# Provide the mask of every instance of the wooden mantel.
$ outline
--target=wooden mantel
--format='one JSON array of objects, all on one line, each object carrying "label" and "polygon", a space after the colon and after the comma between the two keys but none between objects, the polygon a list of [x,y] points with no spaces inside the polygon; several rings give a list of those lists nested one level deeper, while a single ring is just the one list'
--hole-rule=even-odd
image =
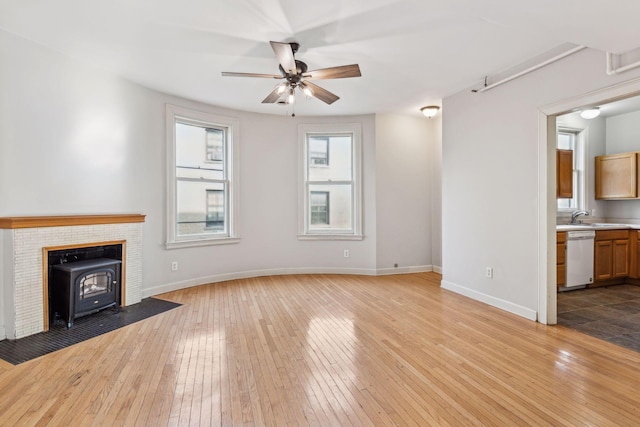
[{"label": "wooden mantel", "polygon": [[113,224],[126,223],[135,223],[144,222],[146,215],[138,214],[114,214],[112,215],[79,215],[57,216],[40,216],[18,217],[0,217],[0,229],[40,228],[45,227],[78,226],[83,225]]}]

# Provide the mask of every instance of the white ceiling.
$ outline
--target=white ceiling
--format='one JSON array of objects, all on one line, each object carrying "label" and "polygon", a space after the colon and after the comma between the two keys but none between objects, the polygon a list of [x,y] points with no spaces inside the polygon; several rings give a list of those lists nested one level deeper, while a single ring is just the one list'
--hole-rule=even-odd
[{"label": "white ceiling", "polygon": [[302,45],[296,56],[312,69],[359,63],[362,73],[362,78],[318,81],[321,86],[342,98],[329,106],[316,99],[298,99],[295,108],[296,115],[333,115],[391,112],[418,114],[418,107],[440,103],[443,97],[481,83],[485,75],[498,73],[566,42],[621,54],[640,46],[640,2],[636,0],[334,0],[113,0],[100,2],[83,0],[0,0],[0,28],[74,57],[84,59],[149,88],[220,106],[264,113],[285,114],[286,106],[260,104],[278,81],[270,79],[221,77],[221,71],[278,74],[278,65],[268,41],[296,41]]}]

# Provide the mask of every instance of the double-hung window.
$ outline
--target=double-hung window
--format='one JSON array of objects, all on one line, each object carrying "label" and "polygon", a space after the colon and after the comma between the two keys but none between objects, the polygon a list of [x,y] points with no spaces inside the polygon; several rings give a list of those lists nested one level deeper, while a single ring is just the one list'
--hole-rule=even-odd
[{"label": "double-hung window", "polygon": [[361,124],[343,124],[339,125],[299,125],[300,151],[300,176],[299,239],[362,239],[361,222],[361,182],[360,175],[361,153]]},{"label": "double-hung window", "polygon": [[167,248],[176,247],[236,242],[238,238],[237,209],[237,162],[238,128],[236,120],[167,104],[168,166],[168,213]]}]

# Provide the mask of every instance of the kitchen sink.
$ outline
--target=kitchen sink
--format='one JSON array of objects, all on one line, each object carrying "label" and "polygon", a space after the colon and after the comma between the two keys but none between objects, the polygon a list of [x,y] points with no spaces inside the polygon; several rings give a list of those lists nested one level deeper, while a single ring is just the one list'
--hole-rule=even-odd
[{"label": "kitchen sink", "polygon": [[631,228],[626,224],[602,223],[593,223],[591,224],[573,224],[557,225],[556,228],[558,231],[579,230],[587,230],[593,228],[613,228],[626,229]]}]

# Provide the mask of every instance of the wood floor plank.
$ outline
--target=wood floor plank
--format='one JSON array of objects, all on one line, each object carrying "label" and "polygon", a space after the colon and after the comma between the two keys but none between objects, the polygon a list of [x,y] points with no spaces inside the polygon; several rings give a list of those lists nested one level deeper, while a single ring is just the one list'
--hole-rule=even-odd
[{"label": "wood floor plank", "polygon": [[171,292],[159,297],[184,304],[176,309],[17,366],[0,362],[0,425],[157,426],[241,426],[492,425],[640,425],[640,354],[560,326],[547,326],[535,323],[439,288],[441,276],[432,272],[380,277],[327,275],[273,276],[230,281]]}]

